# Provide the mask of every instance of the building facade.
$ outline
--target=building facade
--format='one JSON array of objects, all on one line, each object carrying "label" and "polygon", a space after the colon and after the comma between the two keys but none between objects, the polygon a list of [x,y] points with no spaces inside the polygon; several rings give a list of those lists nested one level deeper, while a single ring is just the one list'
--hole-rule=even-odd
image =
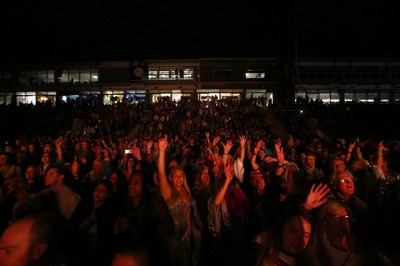
[{"label": "building facade", "polygon": [[61,102],[84,99],[96,104],[115,104],[119,102],[131,103],[141,101],[152,103],[164,97],[168,97],[173,100],[207,101],[211,97],[222,99],[234,98],[239,100],[253,98],[262,98],[265,104],[278,100],[294,102],[298,98],[317,100],[330,104],[351,101],[370,103],[400,103],[400,61],[389,60],[354,59],[350,60],[308,59],[291,60],[279,58],[203,58],[197,59],[151,60],[141,59],[122,61],[115,61],[39,64],[35,65],[16,65],[0,69],[0,105],[49,103],[55,105]]},{"label": "building facade", "polygon": [[[36,104],[42,102],[49,102],[55,106],[58,102],[76,100],[80,98],[103,104],[112,104],[125,101],[131,102],[144,101],[152,103],[163,97],[169,97],[174,100],[188,99],[193,100],[206,100],[210,97],[243,99],[253,97],[264,97],[267,101],[273,98],[275,94],[289,94],[290,88],[291,74],[287,69],[288,63],[280,59],[272,58],[230,58],[220,59],[166,60],[141,60],[94,62],[30,65],[20,65],[1,69],[0,82],[0,103],[5,105],[14,104]],[[283,92],[277,93],[278,90],[282,90],[282,84],[289,84],[287,89]],[[295,91],[291,90],[292,98]]]},{"label": "building facade", "polygon": [[315,100],[321,100],[325,103],[353,102],[368,103],[389,103],[391,104],[400,103],[400,61],[392,59],[337,59],[333,60],[325,59],[302,59],[295,63],[295,96]]}]

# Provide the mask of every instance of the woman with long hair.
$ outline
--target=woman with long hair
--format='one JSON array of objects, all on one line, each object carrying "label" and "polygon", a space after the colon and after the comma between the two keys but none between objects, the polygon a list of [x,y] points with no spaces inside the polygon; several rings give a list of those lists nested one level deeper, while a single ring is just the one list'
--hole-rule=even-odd
[{"label": "woman with long hair", "polygon": [[186,175],[183,169],[178,168],[172,169],[167,178],[166,167],[166,156],[168,143],[167,136],[159,140],[159,148],[160,152],[158,166],[160,193],[167,203],[169,209],[173,217],[175,228],[175,232],[173,236],[169,238],[169,241],[171,265],[190,265],[190,257],[191,247],[190,243],[191,233],[191,212],[192,198],[188,184],[187,185]]},{"label": "woman with long hair", "polygon": [[277,220],[273,229],[266,236],[263,249],[257,264],[259,266],[271,266],[275,265],[282,266],[315,265],[320,265],[320,262],[316,255],[315,248],[315,238],[313,222],[311,214],[302,205],[293,205],[282,212]]}]

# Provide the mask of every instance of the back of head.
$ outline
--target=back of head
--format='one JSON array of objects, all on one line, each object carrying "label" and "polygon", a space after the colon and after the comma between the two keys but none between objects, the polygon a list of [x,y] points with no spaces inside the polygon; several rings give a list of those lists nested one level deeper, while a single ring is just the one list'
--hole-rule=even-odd
[{"label": "back of head", "polygon": [[370,165],[369,162],[364,159],[356,158],[358,159],[354,159],[351,165],[351,173],[358,177],[363,176],[364,176],[368,173],[370,169]]},{"label": "back of head", "polygon": [[33,223],[31,229],[30,228],[31,243],[30,243],[32,250],[39,247],[44,247],[41,254],[36,260],[38,265],[45,265],[49,264],[56,259],[57,255],[62,251],[62,243],[67,242],[65,238],[65,228],[62,220],[57,216],[51,213],[43,212],[38,212],[27,216],[17,221],[32,221]]},{"label": "back of head", "polygon": [[134,246],[124,247],[125,248],[119,250],[114,257],[111,265],[114,266],[149,266],[149,257],[147,248],[145,246],[137,245],[138,246]]}]

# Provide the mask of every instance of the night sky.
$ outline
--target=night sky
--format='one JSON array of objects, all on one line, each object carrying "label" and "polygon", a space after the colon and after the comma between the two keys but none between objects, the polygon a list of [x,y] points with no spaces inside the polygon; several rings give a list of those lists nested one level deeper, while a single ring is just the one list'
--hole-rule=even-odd
[{"label": "night sky", "polygon": [[41,62],[105,60],[203,58],[214,57],[293,57],[297,42],[298,57],[398,57],[400,53],[400,19],[396,8],[377,1],[372,4],[362,1],[323,1],[317,5],[304,6],[303,2],[293,4],[286,1],[237,1],[208,0],[202,1],[107,1],[103,3],[98,1],[10,0],[3,0],[0,21],[2,29],[0,46],[2,62]]}]

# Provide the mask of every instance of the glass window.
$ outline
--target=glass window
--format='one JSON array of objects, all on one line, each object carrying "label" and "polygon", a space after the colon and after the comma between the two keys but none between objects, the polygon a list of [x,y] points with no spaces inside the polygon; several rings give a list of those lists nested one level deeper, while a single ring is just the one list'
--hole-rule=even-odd
[{"label": "glass window", "polygon": [[346,92],[348,93],[344,93],[344,101],[347,102],[352,102],[354,99],[354,93],[350,92]]},{"label": "glass window", "polygon": [[308,91],[307,90],[307,95],[309,99],[310,100],[311,100],[315,101],[320,99],[318,91],[312,90]]},{"label": "glass window", "polygon": [[394,95],[394,99],[395,103],[399,104],[400,102],[400,92],[395,92]]},{"label": "glass window", "polygon": [[265,71],[263,70],[252,70],[248,69],[250,70],[246,70],[245,75],[246,79],[261,79],[265,78]]},{"label": "glass window", "polygon": [[371,103],[373,103],[377,101],[378,97],[378,93],[376,92],[367,92],[366,98],[366,102]]},{"label": "glass window", "polygon": [[77,101],[79,99],[79,95],[64,95],[62,96],[61,97],[61,101],[64,102]]},{"label": "glass window", "polygon": [[163,80],[164,79],[170,79],[170,71],[168,70],[160,70],[159,73],[159,79]]},{"label": "glass window", "polygon": [[194,79],[194,69],[190,68],[186,68],[188,69],[184,69],[184,79]]},{"label": "glass window", "polygon": [[301,91],[295,93],[296,101],[296,103],[298,99],[306,99],[306,93],[304,92],[299,92]]},{"label": "glass window", "polygon": [[80,83],[83,84],[89,84],[91,80],[91,74],[88,70],[88,72],[81,72],[80,77]]},{"label": "glass window", "polygon": [[381,91],[380,96],[381,103],[389,103],[389,93],[387,92],[382,92]]},{"label": "glass window", "polygon": [[216,79],[223,79],[232,78],[233,76],[233,71],[231,70],[222,69],[218,70],[214,70],[213,75],[215,80]]},{"label": "glass window", "polygon": [[49,92],[37,92],[36,97],[36,102],[39,103],[51,103],[51,106],[55,106],[56,102],[56,93],[55,91],[51,91]]},{"label": "glass window", "polygon": [[69,74],[68,81],[73,84],[78,83],[79,85],[80,81],[79,70],[75,69],[71,70],[70,69]]},{"label": "glass window", "polygon": [[90,82],[93,83],[97,83],[99,78],[98,75],[98,69],[91,69],[91,78]]},{"label": "glass window", "polygon": [[335,92],[332,92],[330,95],[330,102],[333,103],[339,103],[340,101],[340,97],[339,93]]},{"label": "glass window", "polygon": [[355,100],[358,102],[365,102],[363,103],[367,102],[367,100],[366,93],[364,92],[356,92],[355,95]]},{"label": "glass window", "polygon": [[47,71],[39,71],[38,70],[37,75],[38,84],[43,85],[48,83]]},{"label": "glass window", "polygon": [[331,97],[330,98],[330,94],[329,92],[323,93],[325,92],[321,92],[319,95],[319,97],[323,102],[324,103],[330,103]]},{"label": "glass window", "polygon": [[149,70],[148,79],[158,79],[158,75],[157,70]]},{"label": "glass window", "polygon": [[6,94],[4,93],[0,93],[0,105],[6,105]]},{"label": "glass window", "polygon": [[27,104],[31,104],[35,105],[36,103],[36,93],[34,92],[16,92],[16,101],[18,106]]}]

